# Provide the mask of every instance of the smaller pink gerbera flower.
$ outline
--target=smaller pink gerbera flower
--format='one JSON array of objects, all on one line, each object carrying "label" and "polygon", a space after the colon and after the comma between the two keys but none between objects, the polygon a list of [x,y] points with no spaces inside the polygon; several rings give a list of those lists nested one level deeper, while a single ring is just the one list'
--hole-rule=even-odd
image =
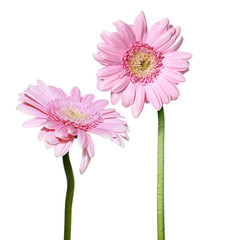
[{"label": "smaller pink gerbera flower", "polygon": [[183,75],[188,71],[189,67],[188,61],[191,57],[191,54],[186,52],[177,52],[183,41],[183,37],[174,45],[181,32],[180,27],[174,27],[169,24],[169,20],[166,18],[154,24],[148,31],[145,15],[142,11],[136,18],[133,25],[129,25],[121,21],[114,22],[117,32],[110,32],[104,31],[101,35],[103,42],[98,44],[99,53],[94,55],[95,59],[104,66],[97,73],[98,82],[97,86],[100,91],[111,91],[111,100],[114,105],[121,99],[122,104],[125,108],[131,106],[133,116],[138,117],[143,109],[144,103],[150,103],[158,110],[162,109],[163,104],[167,104],[172,100],[176,100],[179,96],[179,92],[177,85],[185,80]]},{"label": "smaller pink gerbera flower", "polygon": [[88,166],[91,158],[94,157],[94,144],[89,133],[100,135],[113,141],[121,146],[125,146],[121,138],[128,140],[128,127],[126,122],[121,119],[121,115],[113,109],[104,109],[108,104],[108,100],[100,100],[94,101],[94,95],[89,94],[82,97],[79,89],[75,86],[71,91],[70,96],[67,96],[65,92],[61,89],[53,86],[48,86],[40,80],[37,81],[37,86],[30,85],[24,93],[20,94],[19,101],[22,103],[16,108],[19,110],[35,117],[25,122],[23,126],[30,127],[43,126],[38,136],[40,140],[43,140],[47,148],[54,147],[54,152],[57,157],[65,155],[69,150],[75,138],[77,138],[79,145],[83,148],[80,170],[81,174],[84,173]]}]

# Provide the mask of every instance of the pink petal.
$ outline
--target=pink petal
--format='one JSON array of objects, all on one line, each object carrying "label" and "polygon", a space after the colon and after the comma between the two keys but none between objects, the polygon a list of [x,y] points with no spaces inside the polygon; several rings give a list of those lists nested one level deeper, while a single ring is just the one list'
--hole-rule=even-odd
[{"label": "pink petal", "polygon": [[47,111],[46,106],[44,106],[37,102],[33,99],[32,99],[28,96],[24,94],[22,94],[19,99],[20,102],[25,104],[28,105],[29,105],[45,113],[47,113]]},{"label": "pink petal", "polygon": [[164,90],[161,86],[162,85],[157,82],[159,82],[158,78],[154,83],[153,85],[155,90],[158,94],[161,100],[162,104],[164,103],[167,104],[169,103],[171,99],[169,95]]},{"label": "pink petal", "polygon": [[62,99],[68,99],[68,97],[66,93],[60,88],[57,89]]},{"label": "pink petal", "polygon": [[97,88],[101,91],[105,91],[110,90],[114,87],[115,87],[117,83],[118,87],[119,85],[118,86],[119,81],[125,76],[121,77],[119,73],[115,74],[114,74],[110,76],[98,79],[97,86]]},{"label": "pink petal", "polygon": [[105,108],[109,103],[107,100],[98,100],[92,103],[94,104],[92,105],[97,111],[101,111],[100,110]]},{"label": "pink petal", "polygon": [[54,149],[55,154],[57,157],[64,156],[69,150],[73,142],[74,138],[73,136],[69,141],[62,141],[55,146]]},{"label": "pink petal", "polygon": [[117,118],[122,117],[118,112],[114,111],[109,113],[103,114],[103,118],[106,119]]},{"label": "pink petal", "polygon": [[110,128],[112,131],[119,132],[124,132],[128,130],[128,126],[122,124],[116,123],[110,123],[105,121],[99,125],[99,128],[105,129],[109,130]]},{"label": "pink petal", "polygon": [[156,24],[155,22],[149,30],[148,33],[149,34],[153,33],[153,32],[157,27],[160,23],[161,22],[156,22]]},{"label": "pink petal", "polygon": [[39,103],[44,106],[46,106],[46,104],[50,101],[50,97],[49,99],[37,86],[30,85],[26,91],[25,90],[25,94]]},{"label": "pink petal", "polygon": [[192,56],[193,55],[187,52],[182,52],[178,51],[180,52],[172,52],[166,53],[163,55],[164,57],[170,59],[168,60],[174,59],[185,60],[185,61],[189,60]]},{"label": "pink petal", "polygon": [[118,65],[119,66],[110,66],[104,67],[98,70],[97,73],[97,77],[100,78],[109,76],[115,74],[119,72],[123,69],[122,66]]},{"label": "pink petal", "polygon": [[44,106],[46,106],[47,102],[48,101],[46,97],[43,97],[43,95],[40,90],[37,86],[30,85],[27,90],[23,91],[25,92],[23,93],[31,99],[35,101],[41,105]]},{"label": "pink petal", "polygon": [[141,113],[143,109],[145,101],[145,93],[144,86],[140,85],[136,87],[136,94],[134,102],[131,109],[132,109],[132,113],[135,118],[137,118]]},{"label": "pink petal", "polygon": [[121,79],[126,76],[126,73],[125,69],[122,69],[118,74],[118,78]]},{"label": "pink petal", "polygon": [[23,126],[26,127],[36,127],[44,124],[47,120],[48,119],[40,118],[34,118],[29,120],[28,120],[25,122],[24,122]]},{"label": "pink petal", "polygon": [[100,51],[100,53],[96,55],[97,54],[94,54],[94,58],[98,61],[101,61],[105,63],[105,65],[122,65],[122,59],[120,55],[115,55],[108,53],[101,53]]},{"label": "pink petal", "polygon": [[93,54],[94,59],[100,63],[101,65],[106,66],[111,65],[106,61],[105,61],[101,55],[102,54]]},{"label": "pink petal", "polygon": [[134,85],[131,81],[129,84],[123,92],[121,97],[122,105],[125,107],[129,107],[134,102],[135,96],[135,89],[136,91],[135,83]]},{"label": "pink petal", "polygon": [[95,149],[94,144],[90,135],[89,134],[87,135],[88,139],[88,144],[87,149],[88,153],[91,158],[94,157],[95,151]]},{"label": "pink petal", "polygon": [[123,133],[119,133],[117,134],[126,140],[129,141],[129,137],[127,133],[128,132],[121,132]]},{"label": "pink petal", "polygon": [[122,65],[122,57],[119,53],[119,55],[117,55],[110,53],[101,53],[101,55],[105,61],[106,61],[110,64],[117,65]]},{"label": "pink petal", "polygon": [[[113,42],[111,40],[109,36],[110,32],[106,31],[103,31],[100,36],[104,42],[106,44],[113,47],[117,47],[115,46],[113,46]],[[120,50],[119,47],[118,49]]]},{"label": "pink petal", "polygon": [[145,103],[147,104],[151,102],[149,100],[146,93],[146,88],[145,90]]},{"label": "pink petal", "polygon": [[54,145],[58,144],[61,140],[55,136],[55,132],[53,131],[49,131],[46,137],[45,141],[49,144]]},{"label": "pink petal", "polygon": [[159,84],[165,93],[169,98],[171,100],[176,100],[177,98],[178,97],[173,97],[170,92],[170,89],[168,88],[168,84],[165,84],[164,80],[163,82],[162,79],[160,79]]},{"label": "pink petal", "polygon": [[181,30],[181,28],[180,27],[176,27],[175,30],[176,30],[174,35],[172,36],[168,42],[156,50],[159,50],[160,52],[164,52],[175,43],[176,39],[179,37]]},{"label": "pink petal", "polygon": [[81,98],[81,102],[82,102],[87,106],[88,106],[93,102],[94,98],[95,98],[93,94],[89,94],[85,95],[85,96]]},{"label": "pink petal", "polygon": [[83,148],[87,147],[88,143],[88,139],[87,134],[85,131],[78,129],[78,133],[77,137],[79,145]]},{"label": "pink petal", "polygon": [[104,109],[99,112],[103,115],[104,115],[112,113],[115,113],[116,111],[116,110],[112,108],[107,108],[109,109]]},{"label": "pink petal", "polygon": [[53,86],[49,86],[50,91],[51,91],[54,98],[54,99],[58,99],[59,98],[59,94],[57,88]]},{"label": "pink petal", "polygon": [[[27,100],[28,98],[29,100],[28,95],[27,97],[24,93],[20,93],[18,94],[19,96],[18,101],[21,103]],[[34,102],[34,100],[31,101]],[[40,105],[40,104],[39,103],[39,105]]]},{"label": "pink petal", "polygon": [[34,102],[35,100],[35,102],[43,107],[45,107],[47,104],[47,100],[40,96],[35,92],[33,92],[29,90],[25,90],[24,92],[24,96],[28,98],[29,98],[29,100]]},{"label": "pink petal", "polygon": [[111,82],[112,81],[116,80],[120,78],[120,76],[119,76],[123,70],[122,68],[122,70],[114,74],[100,78],[98,78],[98,80]]},{"label": "pink petal", "polygon": [[148,84],[145,88],[147,97],[148,98],[150,103],[154,106],[156,110],[160,110],[162,106],[162,104],[160,98],[155,90],[153,86],[153,82],[152,84]]},{"label": "pink petal", "polygon": [[115,47],[119,48],[123,50],[128,50],[129,47],[128,46],[126,43],[118,33],[114,32],[110,33],[112,32],[104,31],[102,34],[103,39],[105,39],[105,41],[109,44],[113,45]]},{"label": "pink petal", "polygon": [[118,31],[129,46],[130,48],[136,41],[136,39],[134,34],[131,28],[125,23],[121,21],[117,21],[119,22],[115,22],[114,24],[116,27]]},{"label": "pink petal", "polygon": [[84,148],[82,154],[82,158],[80,168],[80,173],[83,174],[87,168],[90,162],[90,158],[91,159],[88,153],[87,148]]},{"label": "pink petal", "polygon": [[184,71],[188,69],[189,67],[189,66],[188,62],[182,60],[174,59],[170,59],[164,58],[162,61],[162,62],[165,67],[174,69],[178,71]]},{"label": "pink petal", "polygon": [[70,95],[70,97],[72,100],[79,101],[81,100],[81,93],[79,89],[80,88],[75,87],[73,88],[72,89]]},{"label": "pink petal", "polygon": [[40,118],[45,118],[47,117],[46,113],[43,112],[38,109],[35,108],[27,104],[21,103],[23,104],[19,104],[16,109],[21,111],[29,115],[30,115]]},{"label": "pink petal", "polygon": [[156,39],[152,45],[153,46],[155,50],[159,48],[169,41],[172,36],[174,35],[175,31],[175,29],[173,28],[171,28],[165,32],[159,37]]},{"label": "pink petal", "polygon": [[166,80],[160,76],[160,77],[162,81],[163,86],[166,88],[173,100],[178,98],[180,94],[180,93],[178,89],[175,84],[176,83],[172,83]]},{"label": "pink petal", "polygon": [[104,137],[111,140],[114,136],[115,136],[113,132],[109,130],[100,128],[96,127],[98,128],[95,128],[91,130],[90,129],[90,133],[96,134],[100,136]]},{"label": "pink petal", "polygon": [[106,91],[111,90],[115,83],[119,81],[119,79],[115,77],[114,79],[111,75],[110,79],[105,80],[101,79],[103,80],[98,80],[97,84],[97,88],[101,91]]},{"label": "pink petal", "polygon": [[158,77],[158,81],[157,82],[166,94],[168,97],[170,101],[172,98],[172,94],[170,94],[170,91],[169,87],[173,88],[171,87],[173,86],[168,85],[167,81],[168,82],[166,79],[159,75]]},{"label": "pink petal", "polygon": [[55,86],[49,86],[49,87],[51,90],[56,99],[68,99],[68,97],[64,91],[62,89],[54,87]]},{"label": "pink petal", "polygon": [[113,46],[109,45],[105,43],[99,43],[97,46],[97,48],[101,51],[105,53],[116,54],[114,55],[122,56],[124,53],[124,51],[120,49]]},{"label": "pink petal", "polygon": [[48,143],[49,142],[44,142],[46,149],[49,149],[53,147],[54,146]]},{"label": "pink petal", "polygon": [[69,137],[68,130],[68,126],[62,125],[61,125],[57,127],[55,131],[55,135],[56,137],[61,139],[64,140],[68,140],[70,136]]},{"label": "pink petal", "polygon": [[182,73],[179,72],[173,69],[171,69],[165,68],[167,69],[163,69],[162,72],[161,76],[165,78],[165,79],[175,83],[181,83],[185,81],[185,79]]},{"label": "pink petal", "polygon": [[111,102],[113,105],[117,104],[121,97],[121,93],[117,93],[111,92]]},{"label": "pink petal", "polygon": [[121,124],[125,126],[128,126],[126,122],[124,120],[117,118],[115,119],[106,119],[105,118],[104,123],[116,124],[120,125]]},{"label": "pink petal", "polygon": [[55,96],[52,92],[50,88],[42,81],[41,80],[37,80],[37,84],[39,88],[49,100],[55,100]]},{"label": "pink petal", "polygon": [[99,112],[102,114],[102,115],[104,119],[111,118],[125,118],[123,117],[117,112],[116,111],[115,109],[111,108],[107,109],[104,109]]},{"label": "pink petal", "polygon": [[112,141],[117,144],[121,146],[122,147],[126,146],[125,145],[124,143],[119,136],[117,136],[113,138]]},{"label": "pink petal", "polygon": [[56,129],[61,123],[58,122],[54,120],[49,120],[49,122],[48,120],[44,126],[49,129]]},{"label": "pink petal", "polygon": [[120,92],[125,89],[128,85],[129,83],[129,78],[127,77],[123,77],[125,78],[120,79],[116,82],[112,88],[112,92]]},{"label": "pink petal", "polygon": [[73,136],[77,136],[78,134],[78,129],[77,129],[73,126],[69,125],[71,126],[68,126],[68,133]]},{"label": "pink petal", "polygon": [[40,141],[43,140],[43,142],[46,138],[49,131],[49,130],[44,127],[40,130],[40,131],[38,135],[38,138]]},{"label": "pink petal", "polygon": [[114,32],[110,34],[110,36],[112,40],[112,41],[114,44],[114,46],[117,46],[123,50],[128,50],[129,48],[128,44],[124,41],[124,40],[118,33]]},{"label": "pink petal", "polygon": [[188,69],[184,71],[180,71],[181,74],[184,74],[188,72],[190,70]]},{"label": "pink petal", "polygon": [[164,19],[163,19],[157,24],[156,25],[152,30],[148,33],[146,43],[149,43],[147,44],[152,45],[155,41],[167,28],[169,24],[169,20],[166,18]]},{"label": "pink petal", "polygon": [[170,52],[174,52],[178,50],[181,45],[183,41],[183,37],[181,37],[179,41],[172,47],[170,48],[166,51],[164,52],[166,53]]},{"label": "pink petal", "polygon": [[147,32],[147,25],[144,13],[143,12],[139,12],[141,13],[136,17],[134,25],[134,29],[136,37],[136,41],[137,41],[141,42],[146,34]]}]

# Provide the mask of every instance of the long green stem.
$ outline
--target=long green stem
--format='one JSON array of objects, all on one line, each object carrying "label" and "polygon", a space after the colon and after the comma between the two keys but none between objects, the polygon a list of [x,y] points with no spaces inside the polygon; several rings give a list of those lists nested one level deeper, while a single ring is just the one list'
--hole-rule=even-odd
[{"label": "long green stem", "polygon": [[69,156],[69,152],[63,156],[63,163],[67,181],[67,189],[65,203],[65,219],[64,236],[64,240],[70,240],[71,238],[71,219],[72,207],[74,191],[74,177],[72,167],[71,165]]},{"label": "long green stem", "polygon": [[162,107],[161,109],[158,113],[158,139],[157,160],[157,224],[158,240],[165,240],[165,234],[164,213],[164,125],[165,127],[164,111]]}]

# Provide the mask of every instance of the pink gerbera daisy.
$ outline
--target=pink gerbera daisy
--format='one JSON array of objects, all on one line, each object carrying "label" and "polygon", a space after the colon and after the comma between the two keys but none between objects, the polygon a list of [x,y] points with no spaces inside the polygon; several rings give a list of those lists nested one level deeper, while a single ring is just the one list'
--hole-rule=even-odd
[{"label": "pink gerbera daisy", "polygon": [[93,56],[100,63],[105,66],[97,72],[98,82],[97,87],[102,91],[111,91],[111,100],[114,105],[121,99],[122,105],[126,107],[131,106],[133,116],[138,117],[142,111],[145,102],[150,103],[159,111],[164,104],[168,104],[172,100],[176,100],[179,95],[177,84],[185,81],[183,74],[188,71],[189,67],[188,59],[192,58],[190,53],[177,51],[183,42],[183,37],[174,45],[173,45],[180,34],[180,27],[173,27],[167,18],[155,23],[147,32],[147,25],[144,13],[142,12],[136,17],[134,25],[129,25],[121,21],[114,22],[117,32],[110,32],[104,31],[101,35],[103,42],[98,44],[99,53]]},{"label": "pink gerbera daisy", "polygon": [[54,147],[54,152],[57,157],[65,155],[69,150],[75,138],[77,138],[79,145],[83,148],[82,155],[82,159],[80,168],[80,172],[83,173],[87,168],[91,158],[94,157],[94,145],[91,137],[89,133],[100,135],[107,138],[120,145],[125,146],[121,138],[128,140],[128,134],[127,136],[128,127],[126,122],[120,119],[121,118],[120,114],[113,109],[104,109],[108,104],[108,100],[100,100],[94,101],[94,97],[91,93],[82,97],[79,89],[75,86],[71,91],[70,96],[67,96],[65,92],[59,88],[52,86],[48,86],[38,79],[37,84],[39,86],[29,86],[27,90],[21,94],[19,100],[22,103],[16,108],[35,117],[25,122],[23,126],[30,127],[43,126],[39,134],[39,139],[44,141],[47,148]]}]

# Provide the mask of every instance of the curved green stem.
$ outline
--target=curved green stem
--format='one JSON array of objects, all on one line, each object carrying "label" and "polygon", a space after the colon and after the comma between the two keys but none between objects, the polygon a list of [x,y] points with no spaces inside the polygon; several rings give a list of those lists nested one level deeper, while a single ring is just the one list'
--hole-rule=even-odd
[{"label": "curved green stem", "polygon": [[69,152],[63,156],[63,163],[67,181],[67,188],[65,204],[65,219],[64,236],[64,240],[70,240],[71,238],[71,219],[72,207],[74,191],[74,178],[73,171],[71,165],[69,156]]},{"label": "curved green stem", "polygon": [[164,212],[164,125],[165,127],[164,111],[162,107],[161,109],[158,113],[158,141],[157,162],[157,224],[158,240],[165,240],[165,233]]}]

